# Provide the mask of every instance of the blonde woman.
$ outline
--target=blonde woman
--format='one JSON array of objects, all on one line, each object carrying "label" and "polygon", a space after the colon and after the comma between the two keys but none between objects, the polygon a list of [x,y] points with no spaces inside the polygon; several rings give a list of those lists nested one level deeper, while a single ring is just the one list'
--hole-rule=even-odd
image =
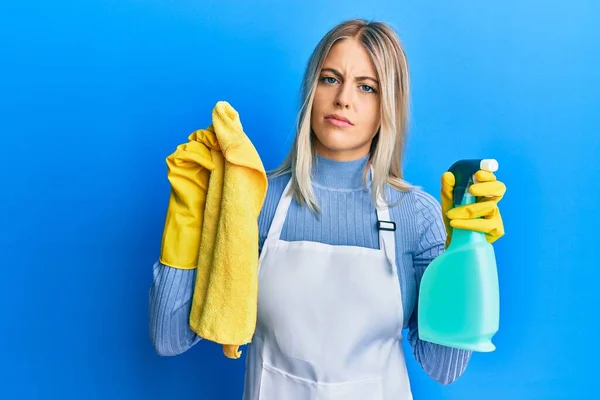
[{"label": "blonde woman", "polygon": [[[334,27],[318,44],[307,67],[302,87],[303,101],[299,116],[296,139],[287,159],[269,178],[268,195],[259,219],[260,243],[258,318],[255,335],[248,349],[244,395],[245,400],[301,400],[324,399],[364,400],[396,400],[412,398],[402,345],[402,331],[406,328],[415,359],[432,378],[443,384],[451,384],[464,372],[471,356],[470,352],[429,343],[419,339],[416,306],[420,279],[428,264],[445,250],[446,239],[453,226],[487,232],[490,242],[504,235],[497,204],[506,189],[491,173],[479,175],[480,181],[472,188],[477,195],[489,198],[485,205],[475,204],[460,214],[462,219],[444,219],[439,203],[430,195],[404,181],[401,167],[406,133],[409,96],[409,75],[406,57],[396,34],[384,23],[351,20]],[[176,269],[157,263],[154,270],[154,284],[151,292],[152,314],[152,337],[157,351],[164,356],[183,353],[200,340],[188,327],[195,270]],[[443,194],[453,187],[452,175],[443,174]]]}]

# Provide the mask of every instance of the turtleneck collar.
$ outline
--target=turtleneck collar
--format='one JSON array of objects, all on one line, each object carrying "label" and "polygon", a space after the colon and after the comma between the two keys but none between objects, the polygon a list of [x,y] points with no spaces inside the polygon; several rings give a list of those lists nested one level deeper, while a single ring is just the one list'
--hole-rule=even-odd
[{"label": "turtleneck collar", "polygon": [[336,161],[317,154],[315,164],[313,168],[312,180],[316,185],[329,188],[342,189],[356,189],[363,188],[363,173],[369,159],[368,155],[360,159],[348,161]]}]

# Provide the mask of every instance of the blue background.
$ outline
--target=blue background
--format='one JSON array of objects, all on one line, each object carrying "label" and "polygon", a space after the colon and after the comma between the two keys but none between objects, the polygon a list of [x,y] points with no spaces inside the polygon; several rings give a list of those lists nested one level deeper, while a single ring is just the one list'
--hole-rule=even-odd
[{"label": "blue background", "polygon": [[411,133],[405,165],[407,179],[438,196],[440,175],[454,160],[465,157],[496,157],[500,163],[498,175],[509,189],[501,205],[507,233],[496,245],[501,283],[501,329],[495,338],[496,352],[475,355],[464,376],[447,388],[428,379],[409,354],[408,361],[416,399],[589,399],[598,377],[599,354],[597,337],[599,264],[597,256],[600,186],[600,73],[600,8],[596,1],[462,1],[458,0],[384,1],[162,1],[154,0],[24,1],[0,2],[0,172],[1,328],[0,399],[240,399],[244,362],[225,359],[219,346],[206,342],[175,358],[161,358],[154,353],[148,334],[148,297],[152,264],[157,257],[168,198],[165,157],[194,130],[208,126],[214,103],[226,99],[240,112],[245,129],[270,169],[280,162],[291,143],[297,107],[297,91],[306,60],[321,36],[333,25],[351,16],[381,19],[398,28],[411,64],[413,92]]}]

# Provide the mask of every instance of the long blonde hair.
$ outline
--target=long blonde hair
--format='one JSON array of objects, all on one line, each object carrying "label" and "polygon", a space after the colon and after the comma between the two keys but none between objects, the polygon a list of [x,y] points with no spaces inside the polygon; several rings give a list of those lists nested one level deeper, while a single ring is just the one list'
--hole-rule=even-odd
[{"label": "long blonde hair", "polygon": [[381,111],[381,126],[373,141],[367,166],[364,172],[365,183],[369,167],[373,167],[372,182],[372,198],[375,205],[379,199],[385,199],[385,187],[386,183],[401,191],[407,191],[412,187],[403,179],[402,164],[408,124],[409,94],[409,70],[406,56],[398,37],[392,28],[381,22],[368,22],[359,18],[341,23],[329,31],[320,41],[313,52],[306,68],[301,88],[301,106],[298,116],[295,140],[289,154],[281,165],[272,172],[274,177],[287,173],[291,173],[293,195],[301,204],[306,205],[314,212],[319,211],[312,187],[311,174],[315,159],[314,139],[310,124],[314,95],[323,63],[333,45],[342,40],[353,38],[361,42],[371,57],[380,80]]}]

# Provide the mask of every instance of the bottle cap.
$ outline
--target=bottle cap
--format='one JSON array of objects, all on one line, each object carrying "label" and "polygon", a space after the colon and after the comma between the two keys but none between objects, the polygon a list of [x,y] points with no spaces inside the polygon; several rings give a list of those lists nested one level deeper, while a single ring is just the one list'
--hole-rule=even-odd
[{"label": "bottle cap", "polygon": [[493,159],[482,159],[480,163],[480,169],[491,172],[495,172],[498,170],[499,166],[497,160]]}]

